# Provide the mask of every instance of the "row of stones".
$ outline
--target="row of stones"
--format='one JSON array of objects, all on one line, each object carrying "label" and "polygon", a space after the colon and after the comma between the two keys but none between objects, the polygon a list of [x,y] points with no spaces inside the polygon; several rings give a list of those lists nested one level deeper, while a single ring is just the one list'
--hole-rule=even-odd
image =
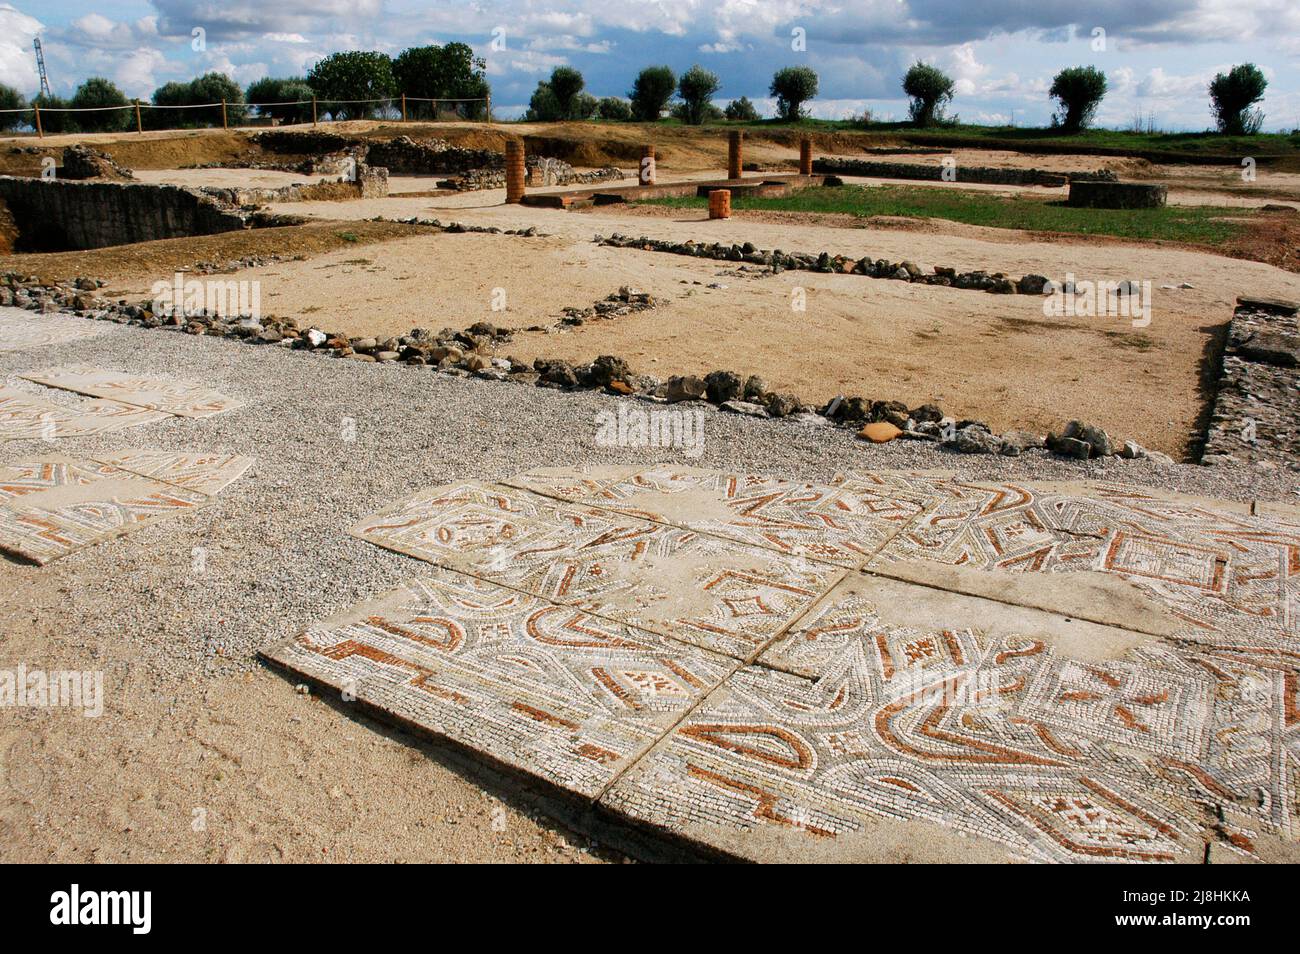
[{"label": "row of stones", "polygon": [[1220,379],[1201,461],[1207,465],[1248,462],[1260,469],[1269,470],[1285,467],[1300,471],[1300,322],[1297,303],[1264,299],[1240,298],[1229,328],[1223,356]]},{"label": "row of stones", "polygon": [[1029,273],[1014,281],[1002,272],[990,273],[982,271],[960,272],[951,267],[936,266],[928,273],[919,265],[911,261],[895,262],[884,259],[854,258],[827,252],[811,253],[759,249],[751,243],[733,244],[652,239],[646,236],[634,237],[615,233],[608,237],[597,234],[593,239],[598,245],[661,252],[710,259],[757,264],[771,268],[774,272],[797,270],[836,274],[849,274],[1004,294],[1021,294],[1042,295],[1055,293],[1061,286],[1045,276]]},{"label": "row of stones", "polygon": [[[1037,435],[1020,430],[997,435],[984,422],[950,418],[934,403],[911,408],[902,402],[838,396],[821,406],[812,405],[791,394],[772,391],[761,378],[719,369],[705,376],[677,375],[665,380],[634,372],[623,358],[603,354],[590,363],[575,364],[558,358],[540,357],[530,363],[494,353],[514,332],[480,321],[461,331],[446,328],[436,334],[424,327],[386,340],[332,334],[315,327],[300,329],[292,318],[227,317],[203,313],[156,315],[145,305],[108,301],[97,294],[104,281],[85,277],[52,286],[9,272],[0,286],[0,303],[46,312],[67,311],[86,317],[150,328],[166,328],[196,335],[215,335],[360,361],[430,367],[446,373],[560,389],[601,389],[609,393],[663,403],[706,401],[727,411],[759,418],[794,418],[855,428],[861,438],[879,443],[901,437],[935,442],[963,453],[987,453],[1014,456],[1038,447],[1079,460],[1112,455],[1173,463],[1165,454],[1146,450],[1132,441],[1119,443],[1100,428],[1077,421],[1069,422],[1060,434]],[[638,310],[658,304],[651,296],[625,288],[605,300],[616,309]],[[608,314],[599,304],[591,310]]]}]

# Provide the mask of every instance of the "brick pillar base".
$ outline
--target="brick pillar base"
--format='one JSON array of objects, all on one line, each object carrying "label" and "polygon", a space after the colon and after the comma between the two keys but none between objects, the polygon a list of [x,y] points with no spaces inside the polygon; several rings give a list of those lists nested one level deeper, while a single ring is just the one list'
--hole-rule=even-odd
[{"label": "brick pillar base", "polygon": [[641,151],[641,159],[639,171],[639,181],[642,186],[653,186],[656,182],[656,154],[654,145],[644,145]]},{"label": "brick pillar base", "polygon": [[810,176],[812,173],[812,145],[810,139],[806,138],[800,140],[800,148],[799,171],[802,176]]},{"label": "brick pillar base", "polygon": [[742,131],[736,130],[729,133],[728,162],[728,179],[740,179],[742,175],[743,155],[742,145],[744,135]]},{"label": "brick pillar base", "polygon": [[524,145],[522,140],[511,139],[506,142],[506,161],[505,165],[506,179],[506,203],[511,204],[521,203],[525,193],[526,170]]},{"label": "brick pillar base", "polygon": [[731,217],[731,191],[727,189],[715,189],[709,192],[709,219],[725,219]]}]

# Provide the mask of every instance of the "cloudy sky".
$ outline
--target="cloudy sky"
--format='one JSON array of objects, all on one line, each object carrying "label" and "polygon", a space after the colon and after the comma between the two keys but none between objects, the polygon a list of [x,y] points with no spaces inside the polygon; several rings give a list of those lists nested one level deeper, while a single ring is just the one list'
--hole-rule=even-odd
[{"label": "cloudy sky", "polygon": [[1139,114],[1167,130],[1204,129],[1211,123],[1204,92],[1211,76],[1237,62],[1255,62],[1271,81],[1264,105],[1267,129],[1300,128],[1300,0],[765,0],[460,0],[453,2],[386,0],[115,0],[109,4],[78,0],[0,1],[0,80],[31,94],[38,86],[31,37],[42,36],[52,88],[65,95],[89,75],[107,75],[129,95],[147,97],[161,83],[216,69],[245,84],[263,75],[302,75],[319,57],[340,49],[377,49],[395,54],[407,46],[460,40],[487,58],[495,109],[507,117],[521,111],[538,79],[560,63],[577,66],[595,95],[625,95],[638,68],[663,62],[680,71],[697,62],[720,75],[722,101],[745,94],[770,114],[767,88],[773,70],[785,65],[809,64],[821,75],[821,93],[811,112],[839,118],[868,109],[879,118],[902,118],[907,110],[898,82],[908,63],[921,59],[943,67],[958,83],[953,109],[966,121],[1043,124],[1052,110],[1045,93],[1056,69],[1087,63],[1106,71],[1112,88],[1097,117],[1104,126],[1129,126]]}]

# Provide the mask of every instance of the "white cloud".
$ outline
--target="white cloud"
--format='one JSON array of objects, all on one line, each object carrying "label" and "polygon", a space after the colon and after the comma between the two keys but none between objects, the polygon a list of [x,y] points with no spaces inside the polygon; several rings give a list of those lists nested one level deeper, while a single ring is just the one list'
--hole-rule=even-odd
[{"label": "white cloud", "polygon": [[0,81],[17,89],[24,94],[35,92],[39,85],[39,81],[32,41],[44,28],[41,22],[21,12],[11,5],[6,3],[0,5]]}]

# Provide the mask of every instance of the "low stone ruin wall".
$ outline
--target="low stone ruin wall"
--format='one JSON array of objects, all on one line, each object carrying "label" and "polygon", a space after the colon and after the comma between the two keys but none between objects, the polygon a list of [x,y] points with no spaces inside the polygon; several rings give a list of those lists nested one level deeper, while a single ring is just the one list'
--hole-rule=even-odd
[{"label": "low stone ruin wall", "polygon": [[[580,173],[565,161],[554,158],[529,155],[526,159],[526,186],[531,187],[594,183],[621,180],[624,176],[622,170],[612,166]],[[438,187],[460,191],[473,191],[505,187],[504,157],[496,153],[495,164],[470,170],[461,175],[439,182]]]},{"label": "low stone ruin wall", "polygon": [[324,179],[316,183],[301,183],[277,188],[203,187],[198,190],[224,204],[235,206],[255,206],[275,202],[317,201],[321,200],[338,201],[386,197],[389,193],[388,169],[359,163],[351,169],[352,178]]},{"label": "low stone ruin wall", "polygon": [[[818,173],[881,178],[944,181],[945,167],[941,164],[912,164],[845,158],[819,158],[813,162],[813,171]],[[955,181],[979,184],[1012,185],[1055,187],[1066,186],[1072,174],[1047,172],[1042,170],[989,167],[977,167],[958,164],[953,167]],[[1083,175],[1097,176],[1092,173]]]},{"label": "low stone ruin wall", "polygon": [[616,234],[606,237],[597,234],[593,240],[598,244],[615,247],[659,252],[764,266],[775,272],[795,270],[854,275],[982,291],[997,294],[1021,294],[1042,295],[1054,293],[1061,286],[1044,276],[1029,273],[1015,280],[1002,272],[988,273],[983,271],[961,272],[952,267],[936,266],[929,272],[914,262],[883,259],[871,260],[868,256],[858,259],[826,252],[787,252],[759,249],[751,243],[738,244],[682,242]]},{"label": "low stone ruin wall", "polygon": [[1092,181],[1079,180],[1071,183],[1068,204],[1074,207],[1109,209],[1138,209],[1164,207],[1167,200],[1167,186],[1139,183]]},{"label": "low stone ruin wall", "polygon": [[1252,463],[1266,470],[1287,467],[1300,470],[1300,322],[1297,303],[1240,297],[1229,327],[1218,387],[1201,459],[1204,464]]},{"label": "low stone ruin wall", "polygon": [[0,199],[10,210],[19,234],[17,251],[81,250],[168,238],[212,234],[247,228],[250,220],[237,209],[229,209],[212,197],[180,186],[0,176]]}]

